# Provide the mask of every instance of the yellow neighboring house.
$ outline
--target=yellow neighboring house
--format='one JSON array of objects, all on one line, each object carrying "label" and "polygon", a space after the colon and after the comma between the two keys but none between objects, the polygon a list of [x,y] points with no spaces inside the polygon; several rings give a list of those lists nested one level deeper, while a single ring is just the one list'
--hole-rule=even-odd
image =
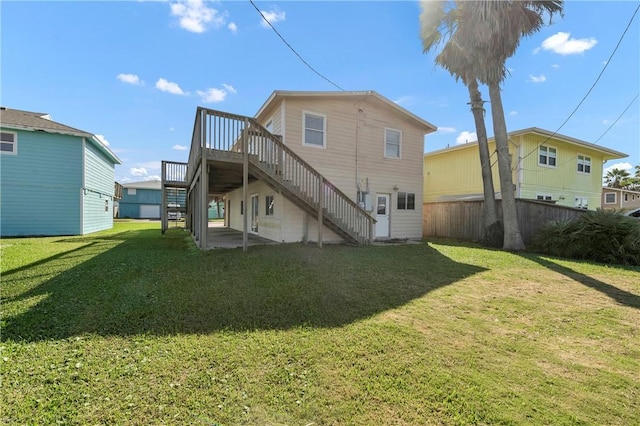
[{"label": "yellow neighboring house", "polygon": [[[627,157],[627,154],[567,136],[534,127],[515,131],[509,133],[509,150],[513,173],[514,190],[516,198],[545,201],[563,206],[594,210],[601,206],[603,165],[606,161]],[[483,199],[481,170],[477,142],[472,142],[424,154],[424,202]],[[493,178],[496,198],[500,198],[497,158],[494,139],[489,139]]]}]

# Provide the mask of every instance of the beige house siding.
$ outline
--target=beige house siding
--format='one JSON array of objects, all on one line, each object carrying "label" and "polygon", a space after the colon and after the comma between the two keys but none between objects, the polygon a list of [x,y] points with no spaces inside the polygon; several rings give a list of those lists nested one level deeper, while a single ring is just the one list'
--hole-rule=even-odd
[{"label": "beige house siding", "polygon": [[[305,212],[276,191],[264,183],[259,181],[251,183],[248,187],[250,205],[252,195],[258,195],[258,236],[279,242],[298,242],[303,241],[305,234]],[[231,203],[231,211],[229,227],[238,231],[243,231],[243,219],[245,214],[250,214],[248,208],[243,208],[243,214],[239,215],[243,191],[239,188],[226,195],[226,200]],[[308,241],[317,241],[318,224],[316,218],[310,216],[307,220],[307,235]],[[328,228],[323,227],[323,242],[338,242],[342,239]],[[266,215],[266,196],[274,196],[274,215]],[[249,231],[252,221],[249,217]]]},{"label": "beige house siding", "polygon": [[[275,111],[285,111],[280,120],[282,135],[287,145],[354,201],[357,200],[358,186],[363,192],[368,189],[374,203],[376,193],[391,194],[390,225],[390,237],[418,239],[422,234],[422,205],[424,128],[420,128],[407,117],[370,96],[309,98],[294,97],[278,100],[256,118],[264,125],[276,115]],[[303,145],[303,115],[305,111],[325,117],[326,141],[324,148]],[[401,131],[400,159],[385,157],[385,128]],[[415,193],[415,210],[397,210],[397,192]],[[274,119],[274,133],[277,133],[275,123]]]},{"label": "beige house siding", "polygon": [[[621,209],[626,211],[640,208],[640,191],[633,191],[608,187],[603,187],[601,195],[601,207],[604,209],[612,209],[619,210]],[[611,202],[607,197],[607,194],[614,194],[609,196],[609,198],[613,197],[615,201]]]}]

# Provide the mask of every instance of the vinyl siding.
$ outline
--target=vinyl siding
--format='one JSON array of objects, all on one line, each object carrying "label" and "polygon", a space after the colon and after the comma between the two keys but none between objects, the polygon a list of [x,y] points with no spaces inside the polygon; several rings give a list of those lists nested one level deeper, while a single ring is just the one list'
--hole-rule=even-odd
[{"label": "vinyl siding", "polygon": [[[364,96],[349,98],[289,98],[276,104],[260,118],[264,125],[285,102],[284,127],[284,137],[287,145],[355,202],[357,197],[358,185],[363,192],[368,189],[374,199],[376,193],[387,193],[392,195],[390,218],[391,238],[422,238],[422,205],[424,133],[403,115],[368,97]],[[303,145],[303,111],[326,116],[326,148],[320,148]],[[385,158],[384,153],[385,127],[402,131],[401,159]],[[401,192],[415,193],[417,209],[409,211],[397,211],[394,185]]]},{"label": "vinyl siding", "polygon": [[[282,195],[275,191],[263,182],[253,182],[248,188],[250,204],[251,195],[257,194],[259,198],[258,213],[258,236],[279,242],[298,242],[304,239],[304,217],[306,213]],[[243,192],[241,188],[226,195],[226,199],[231,202],[229,221],[229,227],[236,230],[243,231],[243,214],[249,214],[246,205],[241,216],[240,209]],[[317,219],[311,218],[308,225],[308,235],[309,241],[317,241]],[[338,242],[342,239],[332,231],[325,227],[323,231],[323,242]],[[267,195],[274,195],[274,214],[267,217],[266,213],[265,199]]]},{"label": "vinyl siding", "polygon": [[35,235],[76,235],[81,233],[82,152],[82,139],[74,136],[51,134],[43,132],[16,131],[18,142],[18,155],[0,155],[0,233],[3,237]]},{"label": "vinyl siding", "polygon": [[[89,233],[112,228],[113,224],[113,198],[115,175],[114,168],[114,164],[91,143],[87,141],[84,145],[85,177],[85,181],[83,194],[83,234]],[[105,205],[108,207],[105,212]]]},{"label": "vinyl siding", "polygon": [[[556,204],[574,208],[574,197],[583,197],[588,199],[588,204],[590,211],[600,207],[603,166],[603,154],[593,150],[587,150],[554,138],[546,141],[546,137],[532,134],[530,135],[523,135],[518,138],[523,147],[523,154],[522,169],[521,198],[535,199],[538,193],[551,194]],[[557,149],[557,164],[555,168],[538,165],[538,146],[543,144],[547,146],[551,146]],[[591,174],[577,172],[577,158],[578,154],[589,156],[591,160]]]},{"label": "vinyl siding", "polygon": [[124,188],[122,198],[119,202],[119,217],[124,218],[140,218],[140,205],[155,205],[160,206],[162,197],[161,194],[161,190],[155,189],[146,189],[136,188],[136,195],[129,195],[129,188]]}]

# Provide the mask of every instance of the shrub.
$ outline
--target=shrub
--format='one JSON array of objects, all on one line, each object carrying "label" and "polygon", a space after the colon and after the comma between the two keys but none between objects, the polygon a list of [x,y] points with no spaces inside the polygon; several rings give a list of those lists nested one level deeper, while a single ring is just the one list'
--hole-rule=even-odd
[{"label": "shrub", "polygon": [[640,221],[623,215],[615,211],[598,209],[587,213],[576,219],[567,221],[555,221],[545,224],[537,234],[534,241],[534,250],[545,254],[569,258],[591,260],[604,263],[614,263],[628,265],[640,265]]}]

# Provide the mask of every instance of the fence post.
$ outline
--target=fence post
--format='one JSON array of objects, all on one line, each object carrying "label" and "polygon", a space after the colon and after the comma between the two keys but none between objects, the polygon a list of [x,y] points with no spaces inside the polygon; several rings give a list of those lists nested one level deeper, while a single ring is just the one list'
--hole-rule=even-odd
[{"label": "fence post", "polygon": [[318,225],[318,246],[322,249],[323,239],[323,216],[324,194],[324,177],[320,176],[318,180],[319,184],[318,192],[319,190],[318,205],[318,219],[317,217]]}]

